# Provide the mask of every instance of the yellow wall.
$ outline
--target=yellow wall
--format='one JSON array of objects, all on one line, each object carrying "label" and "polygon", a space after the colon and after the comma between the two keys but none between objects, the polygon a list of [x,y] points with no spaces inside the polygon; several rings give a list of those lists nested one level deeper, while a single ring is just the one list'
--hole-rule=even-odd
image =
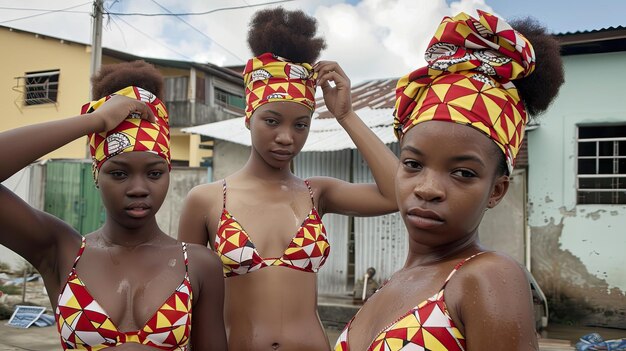
[{"label": "yellow wall", "polygon": [[[4,50],[0,67],[0,105],[4,110],[3,116],[0,120],[0,131],[7,130],[27,125],[79,115],[82,104],[88,102],[91,54],[89,46],[34,34],[0,27],[0,46]],[[47,70],[60,70],[57,103],[24,106],[23,80],[20,81],[21,91],[14,90],[18,82],[14,77],[23,77],[26,72],[46,71]],[[88,158],[87,139],[83,137],[64,146],[42,157],[43,159],[54,158]],[[172,158],[178,160],[189,160],[191,142],[190,135],[172,131]],[[164,76],[189,76],[190,71],[186,69],[156,66]],[[107,64],[123,62],[115,57],[103,56],[102,63]],[[206,157],[208,152],[200,149],[194,157]]]},{"label": "yellow wall", "polygon": [[[78,115],[81,107],[89,99],[89,83],[90,55],[86,50],[86,46],[28,33],[11,31],[7,28],[0,28],[0,46],[3,50],[0,68],[0,105],[3,109],[3,116],[0,120],[0,131],[56,119]],[[26,72],[53,70],[60,69],[57,103],[31,106],[23,106],[23,93],[13,90],[18,81],[14,78],[24,76]],[[44,158],[84,158],[86,154],[86,138],[81,138],[45,156]],[[19,83],[23,88],[23,80]]]},{"label": "yellow wall", "polygon": [[171,133],[171,153],[172,159],[177,160],[189,160],[190,151],[189,142],[189,134],[177,133],[173,130]]}]

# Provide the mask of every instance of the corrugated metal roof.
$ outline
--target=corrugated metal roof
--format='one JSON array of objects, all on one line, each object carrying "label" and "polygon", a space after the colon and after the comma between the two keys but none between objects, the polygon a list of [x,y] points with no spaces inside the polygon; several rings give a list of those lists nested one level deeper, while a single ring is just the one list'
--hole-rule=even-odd
[{"label": "corrugated metal roof", "polygon": [[[393,118],[393,110],[395,102],[395,90],[397,79],[381,79],[367,81],[352,87],[352,106],[363,121],[386,145],[396,141],[392,128]],[[313,120],[308,138],[302,152],[334,151],[348,149],[355,149],[356,147],[348,135],[326,108],[323,97],[316,98],[316,110],[313,115]],[[198,134],[247,146],[251,146],[250,134],[244,123],[244,117],[182,129],[186,133]]]},{"label": "corrugated metal roof", "polygon": [[561,36],[575,35],[582,34],[599,33],[618,30],[626,30],[626,26],[614,26],[597,29],[585,30],[580,30],[572,32],[567,32],[557,33],[553,34],[558,37]]},{"label": "corrugated metal roof", "polygon": [[[376,109],[393,109],[395,102],[395,89],[398,78],[386,79],[370,80],[355,86],[351,89],[352,106],[355,111],[365,108]],[[322,96],[316,99],[316,111],[318,118],[323,119],[334,118],[327,109]]]},{"label": "corrugated metal roof", "polygon": [[[321,118],[319,112],[314,113],[314,119],[311,125],[309,135],[302,152],[325,151],[334,151],[348,149],[355,149],[356,147],[346,132],[334,118]],[[194,134],[198,134],[247,146],[251,146],[250,132],[245,126],[244,117],[238,118],[192,127],[182,129],[182,132]],[[385,108],[373,109],[366,107],[355,111],[367,126],[386,144],[394,143],[396,139],[391,126],[393,122],[393,108]]]}]

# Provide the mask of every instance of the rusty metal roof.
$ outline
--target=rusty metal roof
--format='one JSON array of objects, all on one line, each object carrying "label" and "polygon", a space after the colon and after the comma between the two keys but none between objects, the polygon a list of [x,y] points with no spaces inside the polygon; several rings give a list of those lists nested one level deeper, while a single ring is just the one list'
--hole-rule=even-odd
[{"label": "rusty metal roof", "polygon": [[[395,89],[398,78],[391,79],[382,79],[366,81],[356,86],[352,87],[352,104],[355,111],[365,108],[374,109],[389,109],[393,110],[395,102]],[[324,119],[333,117],[328,111],[321,96],[316,99],[316,110],[317,116],[314,118]]]}]

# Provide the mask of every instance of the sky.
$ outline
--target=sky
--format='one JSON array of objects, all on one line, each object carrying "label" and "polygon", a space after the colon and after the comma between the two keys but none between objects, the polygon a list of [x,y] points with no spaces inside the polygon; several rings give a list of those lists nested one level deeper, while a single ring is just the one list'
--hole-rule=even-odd
[{"label": "sky", "polygon": [[[517,0],[294,0],[279,4],[288,9],[299,9],[318,19],[318,33],[326,39],[327,47],[322,54],[322,59],[337,61],[344,69],[354,84],[370,79],[399,77],[423,65],[423,51],[443,16],[450,16],[462,11],[476,16],[476,9],[482,9],[507,19],[531,16],[543,23],[551,33],[572,32],[599,29],[614,26],[626,26],[626,1],[620,0]],[[251,55],[246,42],[249,19],[257,10],[280,5],[253,6],[278,0],[105,0],[105,10],[113,14],[104,17],[103,46],[139,56],[211,63],[219,65],[243,65]],[[0,0],[0,25],[84,43],[91,42],[91,1],[83,0]],[[120,13],[178,13],[203,12],[233,6],[250,7],[220,11],[198,16],[127,16]],[[74,12],[49,12],[61,9]]]}]

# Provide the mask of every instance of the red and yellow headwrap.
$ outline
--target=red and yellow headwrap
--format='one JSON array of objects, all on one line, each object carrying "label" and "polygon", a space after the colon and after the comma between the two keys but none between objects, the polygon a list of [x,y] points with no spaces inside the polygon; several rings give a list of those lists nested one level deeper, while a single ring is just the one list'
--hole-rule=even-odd
[{"label": "red and yellow headwrap", "polygon": [[251,116],[256,109],[265,103],[277,101],[288,101],[302,104],[313,111],[315,107],[316,76],[311,65],[307,63],[294,63],[270,53],[265,53],[249,60],[243,72],[244,76],[246,107],[246,124],[248,128]]},{"label": "red and yellow headwrap", "polygon": [[131,114],[115,128],[107,132],[89,134],[89,143],[93,164],[94,179],[97,183],[98,172],[103,163],[112,157],[125,152],[139,151],[152,152],[166,160],[171,169],[169,118],[167,109],[160,99],[150,92],[139,87],[129,86],[99,100],[88,103],[82,107],[81,114],[86,114],[95,111],[106,101],[114,95],[123,95],[146,103],[156,118],[156,123],[152,123]]},{"label": "red and yellow headwrap", "polygon": [[469,125],[485,133],[498,145],[505,155],[510,172],[524,135],[524,128],[527,122],[527,113],[516,88],[511,80],[522,78],[532,74],[535,66],[535,54],[532,46],[526,38],[501,19],[480,10],[478,20],[464,13],[451,18],[445,17],[437,30],[426,51],[425,56],[428,66],[420,68],[401,78],[397,83],[394,119],[394,131],[399,139],[412,127],[419,123],[432,120],[447,121]]}]

